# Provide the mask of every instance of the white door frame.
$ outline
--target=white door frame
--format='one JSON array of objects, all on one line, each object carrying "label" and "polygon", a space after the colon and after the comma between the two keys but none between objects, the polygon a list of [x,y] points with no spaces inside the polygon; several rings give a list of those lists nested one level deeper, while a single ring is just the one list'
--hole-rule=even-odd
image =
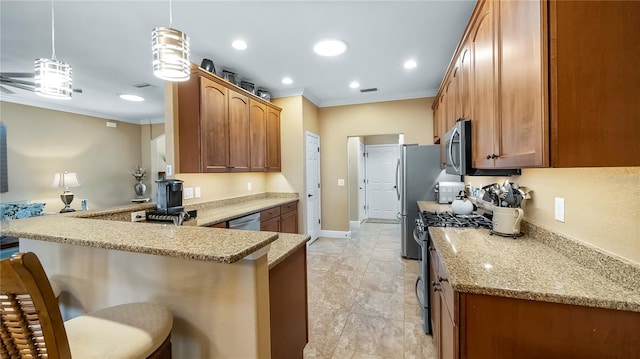
[{"label": "white door frame", "polygon": [[[306,244],[309,245],[319,238],[321,230],[321,224],[316,221],[320,220],[321,223],[321,188],[320,163],[320,151],[317,152],[317,168],[315,169],[318,177],[317,180],[317,189],[310,190],[309,176],[311,172],[311,164],[308,159],[308,147],[309,138],[313,138],[317,140],[319,150],[320,142],[320,136],[310,131],[305,131],[305,196],[304,200],[306,201],[306,223],[307,233],[312,239]],[[313,217],[314,209],[312,206],[312,201],[310,196],[316,196],[317,205],[316,203],[315,208],[317,214],[317,218]]]},{"label": "white door frame", "polygon": [[[366,169],[365,146],[363,142],[359,142],[358,167],[358,220],[360,224],[367,218],[366,205],[366,178],[365,180]],[[362,190],[359,189],[362,188]]]}]

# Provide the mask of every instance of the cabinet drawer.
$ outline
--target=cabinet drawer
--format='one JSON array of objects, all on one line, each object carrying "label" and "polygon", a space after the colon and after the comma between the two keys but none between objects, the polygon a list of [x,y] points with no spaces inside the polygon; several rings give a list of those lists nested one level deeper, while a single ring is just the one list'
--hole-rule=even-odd
[{"label": "cabinet drawer", "polygon": [[281,212],[281,211],[280,207],[274,207],[260,212],[260,218],[261,222],[263,222],[273,218],[276,217],[280,216]]},{"label": "cabinet drawer", "polygon": [[297,202],[292,202],[294,203],[290,203],[280,206],[281,214],[284,214],[292,211],[297,210]]}]

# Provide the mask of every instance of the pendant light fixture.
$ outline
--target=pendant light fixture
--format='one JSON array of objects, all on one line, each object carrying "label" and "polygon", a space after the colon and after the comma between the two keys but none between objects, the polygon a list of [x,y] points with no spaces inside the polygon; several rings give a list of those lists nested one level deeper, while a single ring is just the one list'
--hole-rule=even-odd
[{"label": "pendant light fixture", "polygon": [[72,69],[70,65],[66,63],[57,60],[55,54],[54,9],[53,0],[51,2],[51,23],[52,45],[52,55],[51,59],[41,58],[35,60],[34,71],[35,93],[41,96],[56,99],[71,99],[73,91],[72,86]]},{"label": "pendant light fixture", "polygon": [[184,33],[179,30],[172,28],[172,7],[171,0],[169,0],[169,10],[170,20],[169,27],[155,27],[152,34],[153,70],[155,76],[164,80],[177,82],[189,80],[190,74],[189,45],[189,37]]}]

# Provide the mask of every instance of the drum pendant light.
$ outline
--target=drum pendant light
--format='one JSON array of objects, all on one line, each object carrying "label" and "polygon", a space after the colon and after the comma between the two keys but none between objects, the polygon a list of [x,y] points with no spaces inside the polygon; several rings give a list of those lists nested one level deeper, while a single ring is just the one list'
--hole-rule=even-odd
[{"label": "drum pendant light", "polygon": [[170,14],[170,23],[168,28],[164,27],[155,27],[152,34],[153,70],[155,76],[164,80],[177,82],[189,80],[190,74],[189,45],[189,37],[184,33],[179,30],[172,28],[172,11],[171,0],[169,0]]},{"label": "drum pendant light", "polygon": [[34,71],[35,93],[41,96],[56,99],[71,99],[73,91],[72,86],[72,69],[70,65],[56,59],[55,51],[54,12],[53,0],[51,2],[51,16],[52,50],[52,55],[51,59],[43,58],[36,59],[34,65]]}]

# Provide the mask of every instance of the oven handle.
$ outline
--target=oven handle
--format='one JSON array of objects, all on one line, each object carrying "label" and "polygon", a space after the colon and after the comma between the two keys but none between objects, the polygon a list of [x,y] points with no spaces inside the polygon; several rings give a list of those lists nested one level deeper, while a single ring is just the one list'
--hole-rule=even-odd
[{"label": "oven handle", "polygon": [[[453,148],[452,150],[455,134],[457,133],[460,138],[460,142],[462,142],[462,140],[459,128],[458,129],[458,124],[455,125],[453,129],[450,137],[450,141],[448,143],[448,149],[447,147],[448,154],[451,164],[454,169],[456,173],[460,173],[461,169],[455,165],[455,162],[453,156]],[[459,162],[462,167],[461,162],[462,164],[462,159],[460,157]],[[460,150],[460,156],[462,156],[461,152]],[[462,143],[461,146],[461,150],[462,150]]]},{"label": "oven handle", "polygon": [[[415,290],[416,298],[418,302],[419,303],[421,308],[425,308],[424,303],[421,302],[420,299],[418,292],[418,289],[419,283],[422,279],[419,277],[418,277],[415,284]],[[423,283],[423,289],[424,287],[424,281]]]},{"label": "oven handle", "polygon": [[423,246],[423,241],[424,241],[418,233],[418,228],[416,227],[413,232],[413,237],[417,244],[421,247]]}]

